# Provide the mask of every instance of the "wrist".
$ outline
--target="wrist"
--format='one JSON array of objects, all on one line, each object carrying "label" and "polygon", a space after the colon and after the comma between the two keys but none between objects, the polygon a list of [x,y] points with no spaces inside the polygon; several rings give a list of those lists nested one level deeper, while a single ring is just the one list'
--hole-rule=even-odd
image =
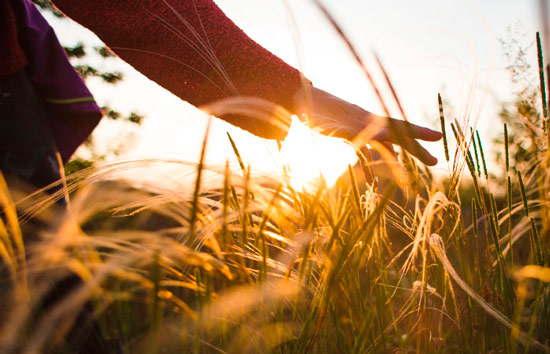
[{"label": "wrist", "polygon": [[292,99],[292,113],[296,115],[301,121],[304,121],[308,112],[308,107],[311,107],[311,101],[312,91],[316,89],[310,84],[306,86],[302,86],[293,94]]}]

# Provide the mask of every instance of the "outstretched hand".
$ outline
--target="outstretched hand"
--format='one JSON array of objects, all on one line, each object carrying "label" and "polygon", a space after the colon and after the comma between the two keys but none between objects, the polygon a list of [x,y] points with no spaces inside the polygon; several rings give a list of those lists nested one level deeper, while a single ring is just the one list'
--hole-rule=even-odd
[{"label": "outstretched hand", "polygon": [[332,135],[352,141],[366,128],[373,126],[377,127],[370,138],[378,141],[393,152],[393,145],[399,145],[427,165],[432,166],[437,163],[437,159],[418,143],[418,140],[431,141],[437,141],[442,137],[441,133],[428,128],[392,118],[388,118],[376,115],[315,87],[311,87],[307,104],[303,89],[299,90],[294,97],[294,112],[299,115],[307,114],[310,124],[315,128],[321,129],[321,133]]}]

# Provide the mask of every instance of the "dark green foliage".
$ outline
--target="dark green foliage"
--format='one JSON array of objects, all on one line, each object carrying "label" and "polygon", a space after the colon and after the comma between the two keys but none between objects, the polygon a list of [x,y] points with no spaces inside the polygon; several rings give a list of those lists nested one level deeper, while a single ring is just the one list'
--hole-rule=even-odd
[{"label": "dark green foliage", "polygon": [[137,124],[141,124],[145,116],[137,114],[138,113],[132,112],[131,112],[129,116],[126,119],[131,122]]},{"label": "dark green foliage", "polygon": [[78,42],[77,44],[71,47],[64,47],[65,51],[67,54],[69,58],[81,58],[85,56],[86,54],[85,50],[84,45],[82,42]]},{"label": "dark green foliage", "polygon": [[115,84],[123,79],[123,74],[119,72],[102,72],[97,69],[96,68],[86,64],[78,64],[80,65],[75,65],[75,69],[80,73],[83,78],[87,79],[93,77],[99,77],[105,82],[109,84]]},{"label": "dark green foliage", "polygon": [[104,80],[102,81],[104,81],[110,84],[114,84],[117,83],[123,79],[123,74],[119,72],[103,72],[98,75]]},{"label": "dark green foliage", "polygon": [[107,47],[105,46],[101,46],[99,47],[94,47],[94,49],[98,54],[104,58],[108,58],[117,56]]},{"label": "dark green foliage", "polygon": [[75,68],[83,78],[87,79],[87,78],[100,75],[98,70],[95,68],[88,65],[75,65]]},{"label": "dark green foliage", "polygon": [[33,2],[41,8],[49,11],[57,17],[64,17],[63,13],[62,13],[54,7],[50,0],[32,0]]},{"label": "dark green foliage", "polygon": [[145,117],[134,112],[131,112],[128,116],[124,117],[122,115],[119,111],[114,110],[109,106],[104,106],[102,107],[101,107],[104,113],[104,116],[110,119],[115,120],[123,119],[132,123],[139,124],[141,123],[144,118]]},{"label": "dark green foliage", "polygon": [[93,162],[92,161],[80,158],[78,158],[78,157],[71,160],[64,166],[65,174],[72,174],[76,172],[93,166]]}]

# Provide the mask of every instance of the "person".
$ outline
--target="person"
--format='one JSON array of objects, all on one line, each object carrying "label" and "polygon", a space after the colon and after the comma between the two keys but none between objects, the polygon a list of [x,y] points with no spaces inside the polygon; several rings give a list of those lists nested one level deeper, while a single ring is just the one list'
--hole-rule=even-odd
[{"label": "person", "polygon": [[[307,112],[310,125],[323,129],[324,133],[351,140],[378,116],[315,87],[301,76],[300,72],[281,60],[252,40],[223,13],[212,0],[54,0],[54,5],[70,18],[91,30],[120,57],[149,78],[184,100],[196,106],[233,96],[253,96],[272,102],[301,117]],[[30,0],[0,0],[0,59],[3,64],[0,69],[0,170],[27,180],[39,188],[60,177],[55,162],[55,152],[59,151],[65,163],[92,131],[101,118],[101,112],[81,79],[71,66],[53,31]],[[418,140],[434,141],[442,137],[440,133],[427,128],[391,119],[391,128],[382,131],[375,137],[386,145],[399,144],[425,164],[434,165],[437,160],[419,144]],[[260,137],[283,140],[287,127],[229,112],[221,118]]]}]

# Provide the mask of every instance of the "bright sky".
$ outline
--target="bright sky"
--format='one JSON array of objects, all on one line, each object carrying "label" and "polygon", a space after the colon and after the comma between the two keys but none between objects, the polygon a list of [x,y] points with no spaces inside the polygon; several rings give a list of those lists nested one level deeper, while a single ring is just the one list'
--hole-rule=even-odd
[{"label": "bright sky", "polygon": [[[537,10],[538,1],[496,0],[469,1],[465,0],[394,0],[382,1],[360,0],[324,0],[326,4],[375,75],[378,83],[384,84],[374,65],[372,49],[378,53],[395,87],[410,120],[439,129],[436,93],[441,92],[446,104],[447,116],[476,121],[487,142],[502,130],[496,116],[498,100],[510,99],[514,89],[510,86],[504,57],[498,39],[508,38],[507,29],[511,26],[527,36],[515,36],[524,45],[532,44],[539,21]],[[255,40],[293,66],[300,67],[314,85],[376,113],[382,113],[373,91],[343,44],[323,17],[309,0],[289,0],[297,24],[301,41],[295,46],[289,13],[282,0],[215,0],[225,13]],[[137,110],[148,117],[135,134],[137,138],[126,156],[135,157],[142,156],[171,157],[194,161],[198,159],[206,118],[200,111],[174,97],[118,60],[110,60],[108,69],[120,69],[127,73],[125,81],[113,88],[91,81],[90,86],[99,101],[123,110]],[[274,163],[275,145],[216,121],[208,154],[210,162],[222,163],[232,155],[225,133],[229,129],[242,150],[243,157],[255,168],[269,170]],[[84,35],[72,23],[54,20],[49,17],[64,44],[73,44]],[[98,139],[116,147],[122,139],[118,125],[105,121],[97,130]],[[441,144],[425,144],[442,160]],[[535,52],[531,49],[528,60],[536,66]],[[95,44],[99,41],[86,33],[87,41]],[[297,46],[300,51],[303,66],[299,65]],[[437,168],[446,169],[446,164],[440,163]],[[345,145],[338,148],[349,151]]]}]

